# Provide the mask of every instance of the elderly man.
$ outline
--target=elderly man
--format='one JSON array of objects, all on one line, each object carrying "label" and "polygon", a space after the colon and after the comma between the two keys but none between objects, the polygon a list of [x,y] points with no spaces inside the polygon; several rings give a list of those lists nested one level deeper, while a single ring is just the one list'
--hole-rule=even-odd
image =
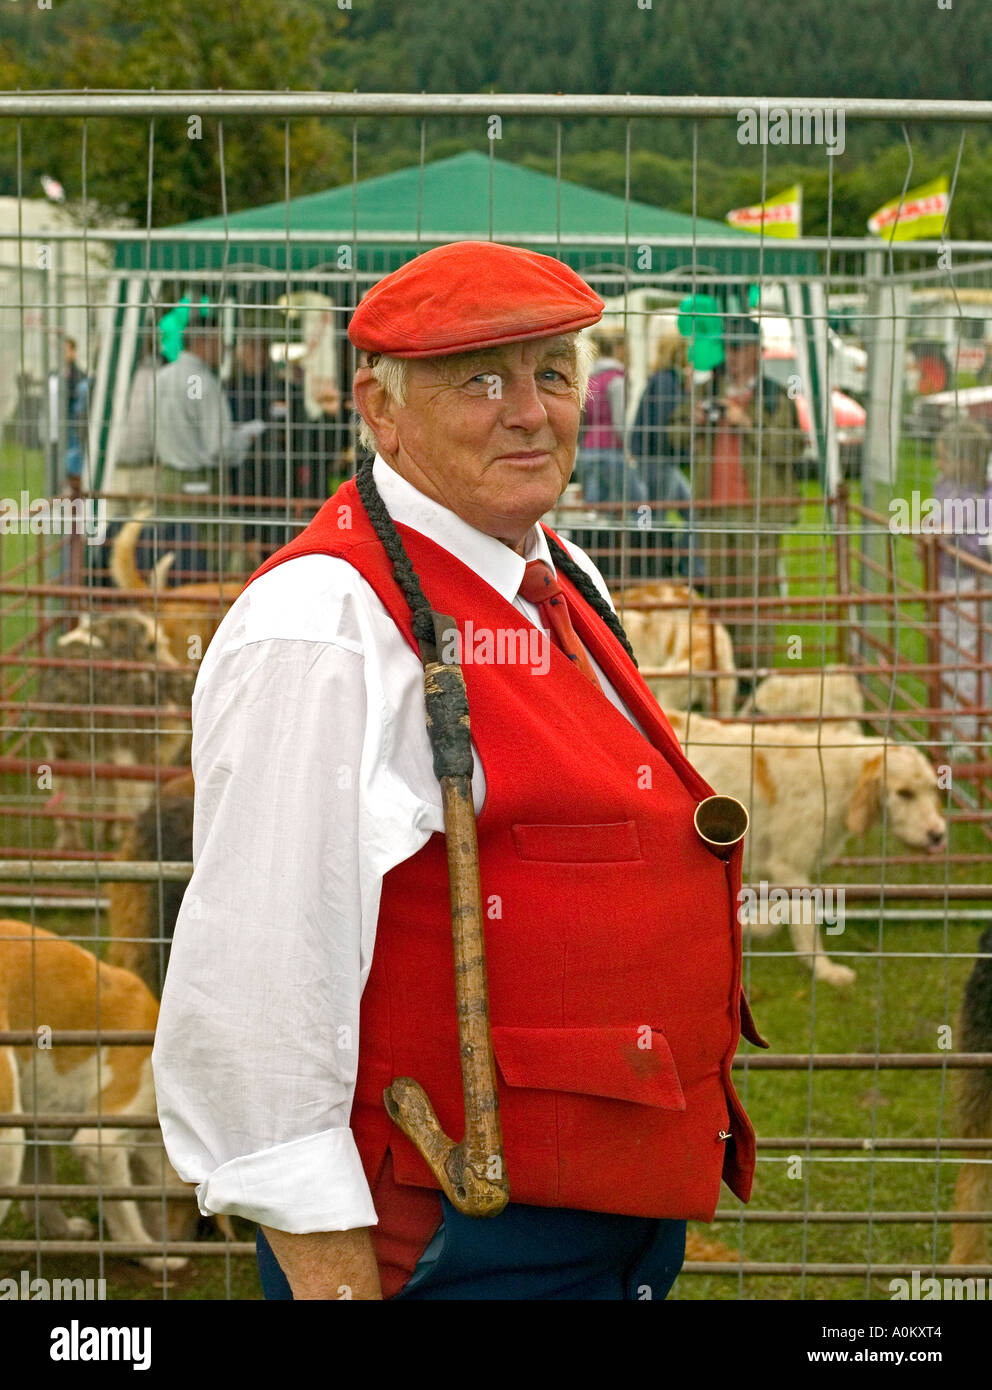
[{"label": "elderly man", "polygon": [[[198,1187],[200,1210],[257,1220],[260,1270],[268,1298],[663,1299],[682,1264],[686,1218],[712,1219],[722,1177],[746,1201],[754,1169],[754,1136],[729,1077],[742,1023],[756,1040],[740,987],[739,852],[715,858],[694,829],[695,810],[711,791],[689,765],[630,657],[603,582],[587,557],[536,523],[561,495],[573,468],[587,365],[579,329],[599,320],[603,303],[571,269],[551,258],[495,244],[456,243],[421,255],[370,290],[354,315],[349,336],[365,356],[353,392],[377,457],[249,580],[204,657],[194,697],[195,869],[178,922],[153,1062],[163,1134],[177,1172]],[[383,1089],[401,1075],[423,1083],[447,1134],[461,1136],[462,1103],[444,819],[425,721],[423,673],[410,607],[421,589],[434,610],[454,617],[469,705],[491,1023],[510,1206],[490,1220],[461,1215],[383,1105]],[[538,635],[538,643],[500,640],[519,631]]]}]

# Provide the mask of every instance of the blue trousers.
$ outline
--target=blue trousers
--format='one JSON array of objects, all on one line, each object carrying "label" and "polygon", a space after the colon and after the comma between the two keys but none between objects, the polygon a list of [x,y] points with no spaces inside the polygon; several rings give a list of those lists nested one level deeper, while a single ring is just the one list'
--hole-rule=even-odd
[{"label": "blue trousers", "polygon": [[[478,1219],[461,1216],[442,1194],[443,1222],[395,1301],[516,1300],[596,1300],[631,1301],[664,1300],[671,1288],[684,1261],[686,1222],[679,1220],[659,1220],[555,1208],[540,1208],[511,1203],[497,1218]],[[260,1275],[265,1299],[292,1299],[291,1288],[260,1229],[256,1239]]]}]

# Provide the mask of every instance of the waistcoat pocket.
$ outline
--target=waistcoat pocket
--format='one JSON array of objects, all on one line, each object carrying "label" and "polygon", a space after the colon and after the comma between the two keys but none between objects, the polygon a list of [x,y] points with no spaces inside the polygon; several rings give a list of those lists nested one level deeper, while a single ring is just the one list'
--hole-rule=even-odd
[{"label": "waistcoat pocket", "polygon": [[625,821],[616,823],[575,825],[557,824],[513,824],[512,831],[514,845],[519,859],[551,862],[576,863],[640,861],[642,856],[636,821]]}]

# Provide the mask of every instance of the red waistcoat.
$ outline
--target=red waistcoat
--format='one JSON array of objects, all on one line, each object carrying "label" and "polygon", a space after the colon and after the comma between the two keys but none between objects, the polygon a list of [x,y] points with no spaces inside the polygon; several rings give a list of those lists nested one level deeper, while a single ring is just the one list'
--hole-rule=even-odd
[{"label": "red waistcoat", "polygon": [[[647,734],[647,740],[555,646],[546,673],[528,664],[464,662],[473,738],[488,784],[478,828],[492,1030],[511,1201],[661,1218],[713,1219],[722,1176],[741,1199],[748,1200],[754,1171],[754,1133],[729,1077],[741,1030],[758,1043],[741,989],[741,934],[736,912],[743,848],[726,865],[706,849],[693,829],[694,806],[712,790],[687,761],[654,697],[615,638],[563,575],[559,575],[576,631]],[[351,1126],[372,1186],[390,1149],[397,1183],[437,1188],[417,1150],[387,1117],[381,1094],[396,1076],[412,1076],[424,1086],[447,1133],[457,1141],[463,1129],[445,841],[438,835],[384,878],[373,961],[361,1004],[359,1066]],[[369,582],[415,652],[409,610],[351,480],[325,504],[303,533],[268,559],[251,579],[300,554],[323,553],[346,559]],[[402,540],[432,608],[474,625],[473,653],[480,629],[533,631],[523,615],[462,562],[420,534],[400,524]]]}]

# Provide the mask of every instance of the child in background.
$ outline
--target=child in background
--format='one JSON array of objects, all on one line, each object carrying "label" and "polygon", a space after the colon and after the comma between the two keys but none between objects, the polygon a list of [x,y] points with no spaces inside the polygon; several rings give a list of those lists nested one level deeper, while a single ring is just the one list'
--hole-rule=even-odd
[{"label": "child in background", "polygon": [[[992,595],[992,574],[982,572],[968,560],[992,561],[992,537],[989,520],[992,509],[992,490],[987,479],[991,438],[981,424],[964,415],[944,428],[936,441],[937,481],[934,495],[943,504],[952,501],[964,504],[956,510],[961,520],[954,525],[953,538],[940,542],[937,582],[941,591],[956,595],[956,600],[940,603],[941,660],[944,685],[949,688],[952,705],[950,760],[973,759],[976,741],[983,741],[992,726],[992,719],[958,712],[966,708],[988,707],[992,696],[992,601],[977,601],[966,596],[987,589]],[[945,520],[949,510],[943,506]]]}]

